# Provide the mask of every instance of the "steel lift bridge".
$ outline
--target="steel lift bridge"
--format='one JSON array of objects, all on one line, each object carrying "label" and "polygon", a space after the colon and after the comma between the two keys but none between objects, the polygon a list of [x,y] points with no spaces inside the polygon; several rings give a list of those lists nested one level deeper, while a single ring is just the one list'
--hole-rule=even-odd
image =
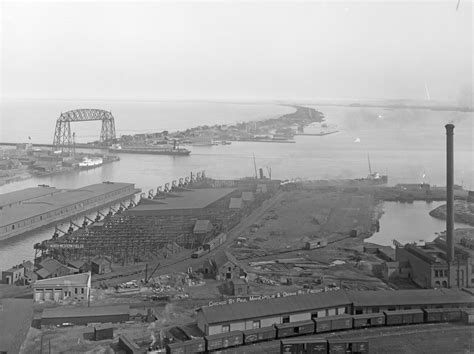
[{"label": "steel lift bridge", "polygon": [[94,121],[99,120],[102,120],[102,125],[100,137],[100,144],[106,146],[111,144],[116,138],[114,118],[110,112],[104,110],[94,109],[78,109],[76,110],[72,110],[61,114],[59,118],[57,119],[53,143],[53,148],[55,151],[70,152],[74,150],[74,134],[71,134],[70,122]]}]

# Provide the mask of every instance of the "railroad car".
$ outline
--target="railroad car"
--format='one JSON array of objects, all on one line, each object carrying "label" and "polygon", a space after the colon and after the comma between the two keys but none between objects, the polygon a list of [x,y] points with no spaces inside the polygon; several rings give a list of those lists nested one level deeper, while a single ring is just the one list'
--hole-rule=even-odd
[{"label": "railroad car", "polygon": [[279,324],[276,325],[277,333],[277,338],[282,338],[302,335],[307,334],[313,334],[315,330],[315,324],[311,319],[306,321],[301,321],[289,323]]},{"label": "railroad car", "polygon": [[274,326],[270,326],[272,327],[267,327],[251,329],[243,331],[244,339],[244,343],[247,344],[269,340],[274,340],[276,337],[276,327]]},{"label": "railroad car", "polygon": [[367,340],[356,339],[350,340],[352,339],[328,339],[328,353],[333,354],[338,354],[355,353],[364,354],[369,353],[369,344]]},{"label": "railroad car", "polygon": [[198,338],[185,341],[170,343],[166,344],[166,354],[185,354],[204,353],[206,350],[206,343],[204,338]]},{"label": "railroad car", "polygon": [[221,233],[215,237],[207,242],[203,244],[203,249],[206,251],[210,251],[218,247],[224,243],[227,239],[227,234],[223,233]]},{"label": "railroad car", "polygon": [[208,253],[209,252],[201,248],[200,248],[196,250],[192,253],[191,258],[199,258]]},{"label": "railroad car", "polygon": [[385,315],[382,313],[373,313],[369,314],[365,314],[355,315],[353,317],[353,327],[356,328],[372,327],[385,325]]},{"label": "railroad car", "polygon": [[208,352],[209,351],[213,351],[241,345],[244,343],[243,338],[243,331],[232,331],[230,332],[224,333],[206,336],[205,339]]}]

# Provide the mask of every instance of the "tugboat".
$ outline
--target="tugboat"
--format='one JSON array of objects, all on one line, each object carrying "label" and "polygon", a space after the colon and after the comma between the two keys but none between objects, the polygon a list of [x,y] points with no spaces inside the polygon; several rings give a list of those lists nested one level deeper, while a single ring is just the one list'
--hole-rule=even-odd
[{"label": "tugboat", "polygon": [[357,179],[358,181],[365,182],[371,185],[374,185],[387,184],[388,180],[388,176],[386,175],[381,175],[377,172],[372,172],[370,160],[370,156],[368,154],[368,157],[369,175],[365,178],[361,179]]}]

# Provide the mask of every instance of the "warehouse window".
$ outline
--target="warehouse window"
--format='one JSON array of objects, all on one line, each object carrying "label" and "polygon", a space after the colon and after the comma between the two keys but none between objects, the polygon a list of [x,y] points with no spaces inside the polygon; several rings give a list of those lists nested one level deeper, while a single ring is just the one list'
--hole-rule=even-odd
[{"label": "warehouse window", "polygon": [[311,314],[311,319],[315,319],[318,318],[318,313],[316,312]]},{"label": "warehouse window", "polygon": [[222,325],[222,333],[226,333],[230,332],[230,325]]},{"label": "warehouse window", "polygon": [[379,307],[373,307],[372,309],[372,313],[379,313],[380,311]]},{"label": "warehouse window", "polygon": [[257,329],[255,328],[260,328],[261,324],[260,320],[255,320],[257,321],[253,321],[252,328]]},{"label": "warehouse window", "polygon": [[289,323],[290,321],[290,320],[289,316],[283,316],[282,321],[282,323]]}]

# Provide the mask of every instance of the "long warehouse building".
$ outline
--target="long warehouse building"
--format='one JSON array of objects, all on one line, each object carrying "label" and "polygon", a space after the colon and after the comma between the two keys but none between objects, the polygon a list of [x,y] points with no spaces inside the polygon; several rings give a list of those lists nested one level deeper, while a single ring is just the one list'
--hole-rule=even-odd
[{"label": "long warehouse building", "polygon": [[[90,185],[78,189],[66,190],[58,190],[46,186],[44,191],[40,189],[29,189],[12,193],[5,195],[0,195],[0,200],[1,204],[9,207],[3,207],[0,211],[0,240],[5,239],[22,234],[89,211],[102,206],[130,198],[141,190],[135,188],[134,184],[128,183],[105,182],[103,183]],[[45,191],[45,196],[35,197]]]}]

